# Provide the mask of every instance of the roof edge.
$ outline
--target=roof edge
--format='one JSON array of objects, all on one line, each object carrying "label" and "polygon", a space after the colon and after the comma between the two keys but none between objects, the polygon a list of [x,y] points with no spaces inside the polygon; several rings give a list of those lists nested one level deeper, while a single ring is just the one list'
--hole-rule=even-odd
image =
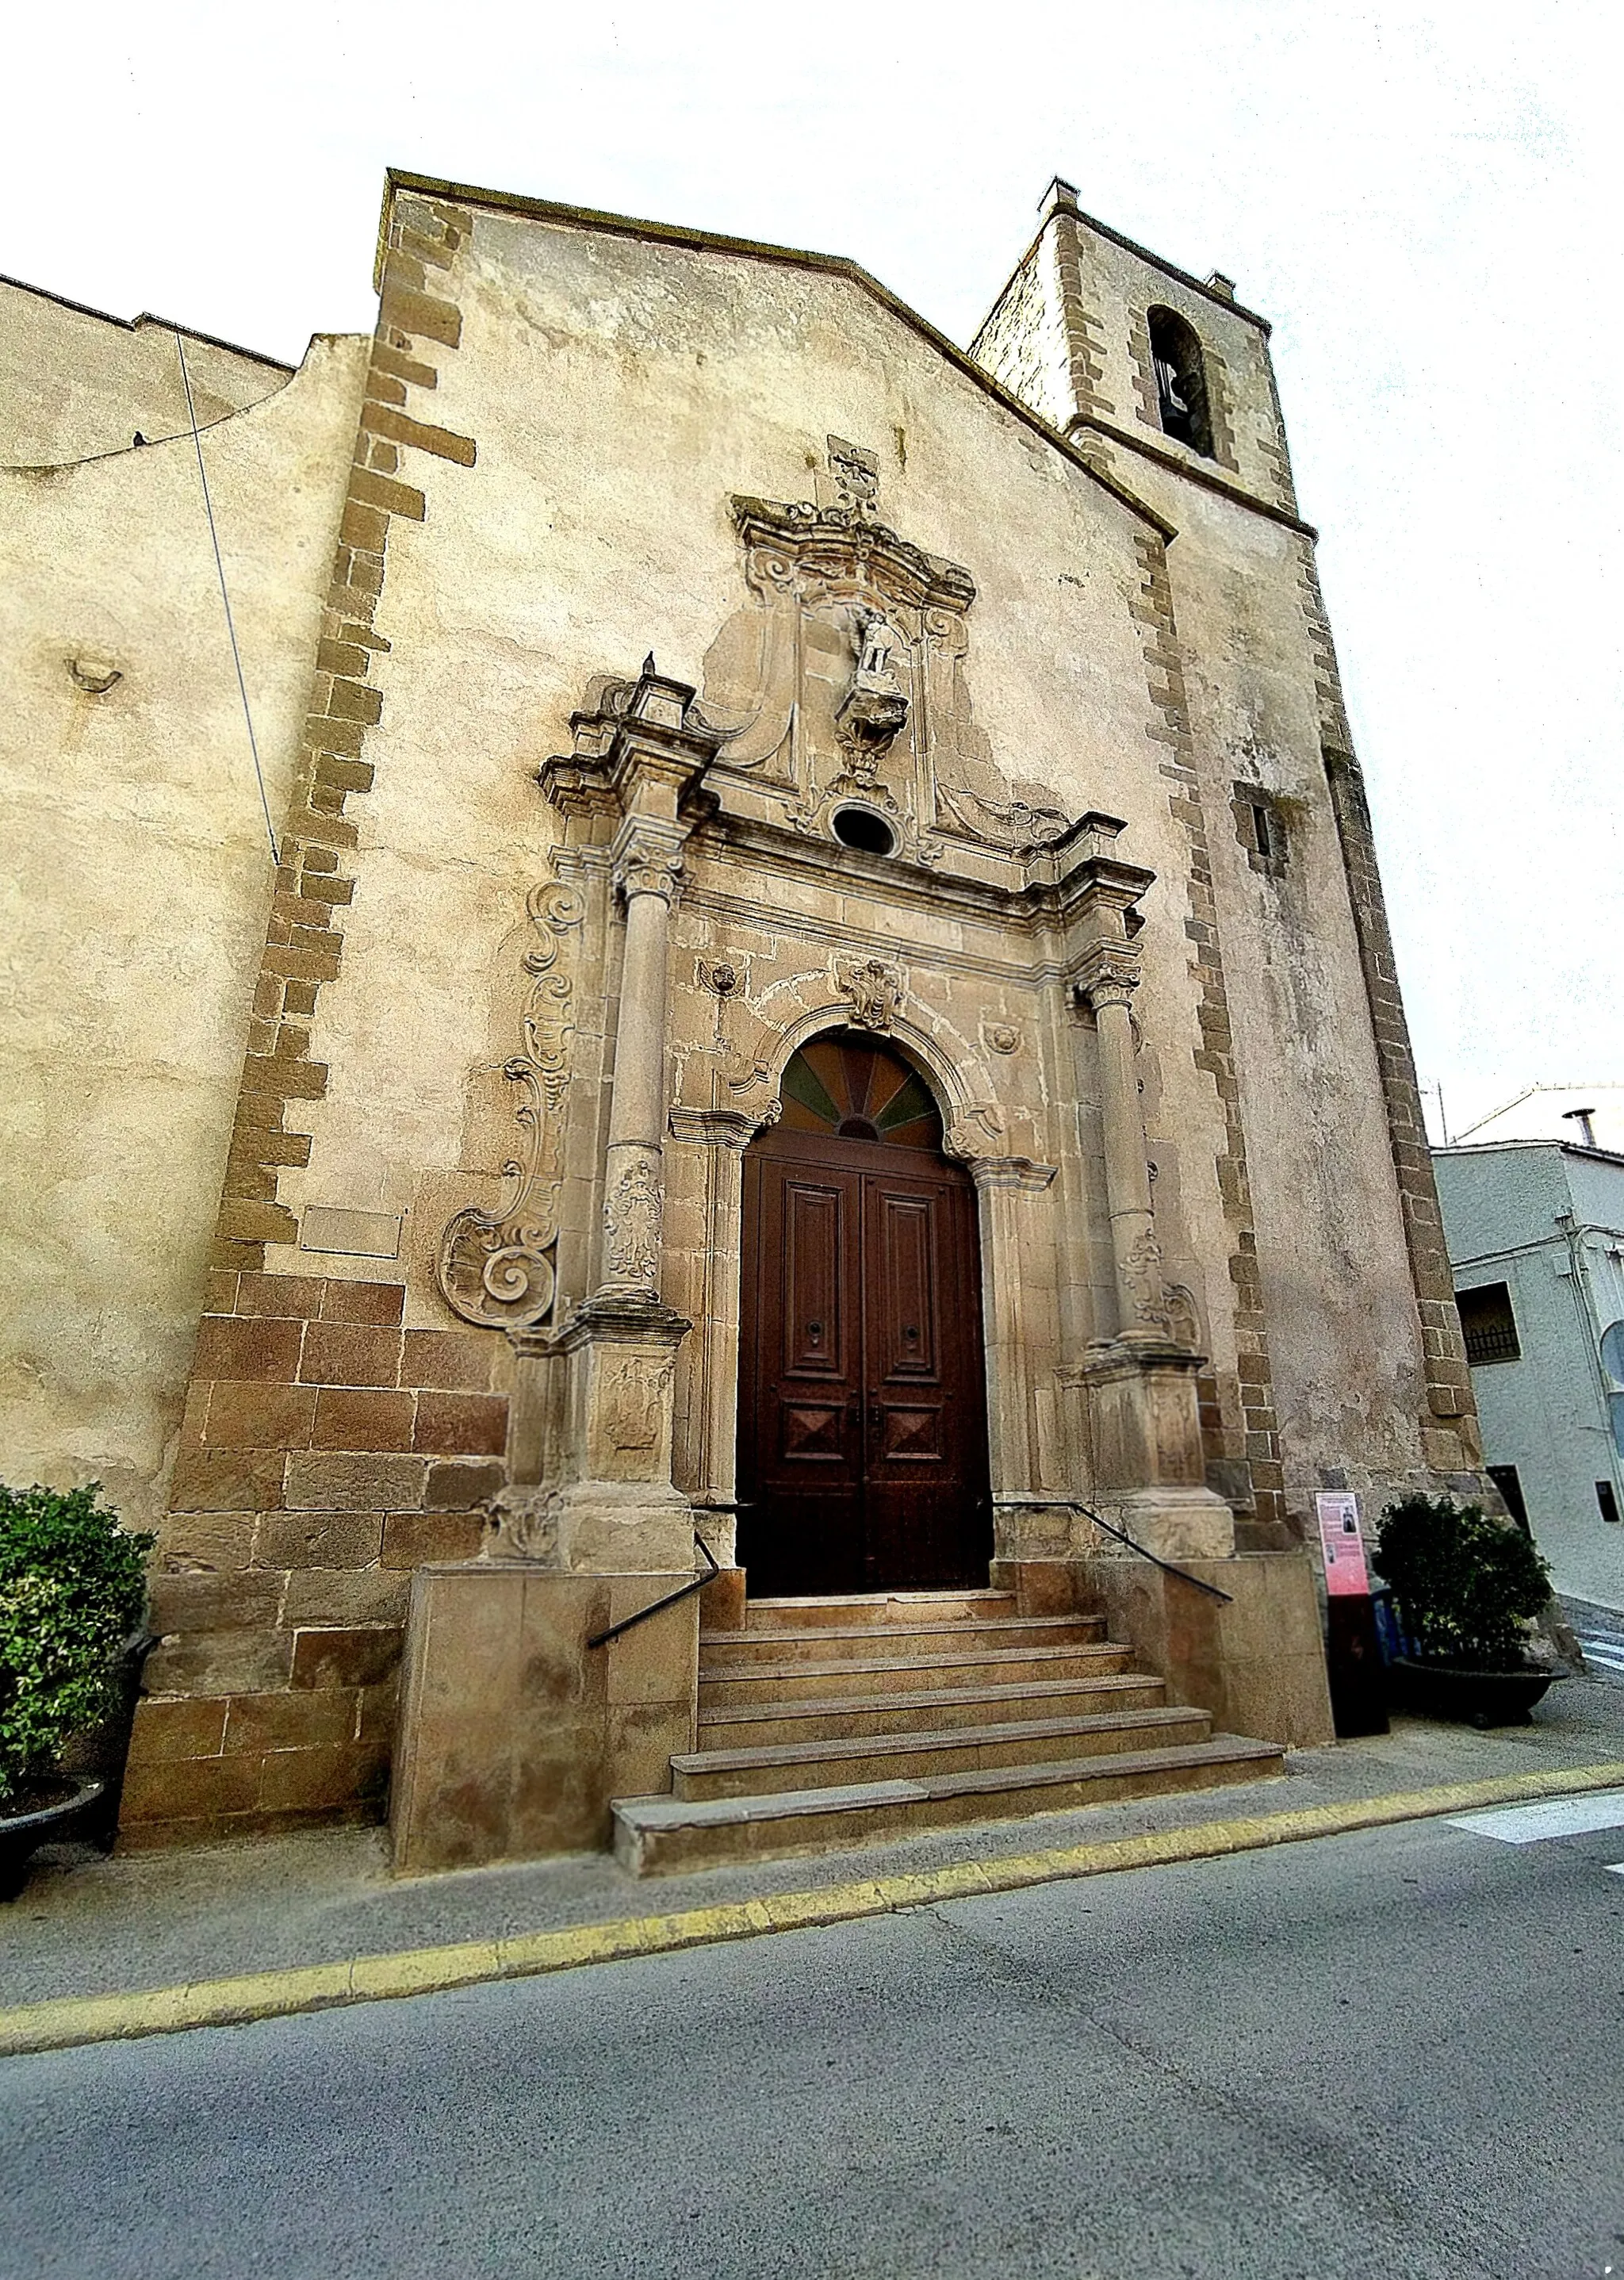
[{"label": "roof edge", "polygon": [[1024,253],[1012,266],[971,338],[978,340],[1003,303],[1015,277],[1034,259],[1049,228],[1063,212],[1197,295],[1217,308],[1237,316],[1261,331],[1266,341],[1272,337],[1273,322],[1232,297],[1224,294],[1072,203],[1052,205],[1044,213]]},{"label": "roof edge", "polygon": [[1484,1155],[1494,1152],[1543,1149],[1574,1157],[1624,1166],[1624,1151],[1607,1149],[1598,1144],[1593,1147],[1559,1138],[1525,1137],[1483,1141],[1457,1141],[1432,1145],[1430,1152],[1434,1156]]},{"label": "roof edge", "polygon": [[1178,536],[1177,527],[1126,487],[1092,464],[1086,456],[935,327],[854,260],[689,227],[673,225],[427,176],[391,166],[387,168],[373,276],[374,290],[381,288],[389,203],[397,190],[489,208],[565,226],[707,251],[720,251],[838,277],[858,287],[922,338],[981,390],[1169,543]]},{"label": "roof edge", "polygon": [[132,319],[120,317],[9,275],[0,274],[0,286],[7,286],[50,302],[58,306],[132,333],[149,324],[292,376],[299,366],[145,311]]}]

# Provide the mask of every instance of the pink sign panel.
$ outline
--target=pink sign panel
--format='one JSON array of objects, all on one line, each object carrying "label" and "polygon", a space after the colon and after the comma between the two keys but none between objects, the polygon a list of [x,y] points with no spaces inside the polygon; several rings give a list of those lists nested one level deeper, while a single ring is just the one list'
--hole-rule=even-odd
[{"label": "pink sign panel", "polygon": [[1318,1493],[1316,1500],[1328,1592],[1333,1596],[1369,1595],[1371,1589],[1362,1538],[1357,1494],[1343,1491]]}]

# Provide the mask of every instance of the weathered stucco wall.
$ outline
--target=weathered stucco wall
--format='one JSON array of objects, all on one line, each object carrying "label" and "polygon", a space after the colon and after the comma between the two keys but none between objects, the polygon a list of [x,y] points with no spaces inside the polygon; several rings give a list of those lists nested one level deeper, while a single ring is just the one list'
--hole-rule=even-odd
[{"label": "weathered stucco wall", "polygon": [[[1350,893],[1348,857],[1328,781],[1328,749],[1351,771],[1350,741],[1307,530],[1299,524],[1265,328],[1255,318],[1080,216],[1062,190],[1033,249],[977,338],[977,354],[1033,401],[1084,449],[1175,527],[1166,565],[1194,759],[1207,820],[1212,892],[1225,957],[1227,1005],[1288,1486],[1299,1514],[1318,1486],[1348,1484],[1377,1493],[1423,1467],[1449,1474],[1476,1461],[1470,1408],[1395,980],[1378,901],[1361,944]],[[1150,358],[1147,310],[1159,304],[1181,315],[1201,340],[1212,418],[1213,455],[1205,457],[1161,432]],[[1165,1191],[1189,1144],[1177,1122],[1148,1106]],[[1274,850],[1259,854],[1252,805],[1265,808]],[[1378,897],[1367,843],[1351,851]]]},{"label": "weathered stucco wall", "polygon": [[[0,279],[0,466],[53,466],[132,448],[138,434],[150,445],[190,428],[174,327],[146,315],[130,322],[85,309],[12,281]],[[279,391],[293,378],[289,366],[181,330],[197,423],[205,428]]]},{"label": "weathered stucco wall", "polygon": [[[383,713],[366,748],[376,777],[353,808],[360,835],[341,977],[323,990],[310,1051],[330,1068],[324,1096],[289,1112],[314,1137],[309,1167],[283,1174],[280,1201],[407,1214],[409,1253],[424,1263],[450,1202],[488,1199],[513,1140],[511,1099],[488,1074],[514,1048],[526,891],[543,873],[554,822],[532,779],[537,763],[568,746],[568,719],[595,674],[631,672],[650,648],[663,670],[698,683],[717,632],[747,599],[730,497],[810,497],[831,431],[868,443],[881,458],[881,516],[915,543],[969,566],[978,583],[966,673],[977,714],[1001,765],[1075,813],[1095,806],[1128,818],[1122,852],[1161,874],[1150,902],[1144,1025],[1154,1035],[1193,1032],[1182,840],[1154,770],[1136,538],[1148,526],[861,288],[836,277],[730,255],[477,211],[471,248],[440,289],[459,297],[461,341],[410,412],[478,441],[473,468],[417,464],[430,499],[427,521],[396,529],[375,625],[391,645],[373,670]],[[1180,1056],[1166,1069],[1167,1114],[1197,1134],[1185,1204],[1207,1259],[1221,1261],[1212,1084]],[[438,1327],[450,1321],[425,1274],[409,1291],[407,1320]],[[273,1269],[301,1263],[291,1242],[266,1253]]]},{"label": "weathered stucco wall", "polygon": [[[96,1476],[133,1524],[161,1510],[168,1454],[185,1387],[273,873],[190,436],[53,471],[0,471],[0,649],[8,701],[0,716],[7,986],[0,1172],[0,1255],[7,1295],[0,1336],[0,1475],[67,1484]],[[319,340],[290,383],[208,433],[204,447],[273,816],[285,805],[354,427],[366,344]]]},{"label": "weathered stucco wall", "polygon": [[[1213,890],[1228,956],[1228,998],[1288,1483],[1296,1509],[1307,1514],[1328,1470],[1374,1491],[1436,1460],[1422,1444],[1422,1347],[1367,1001],[1323,763],[1313,659],[1302,610],[1298,535],[1212,493],[1143,469],[1140,487],[1181,526],[1168,556],[1199,775],[1211,822]],[[1283,861],[1253,862],[1246,810],[1260,802],[1286,847]]]}]

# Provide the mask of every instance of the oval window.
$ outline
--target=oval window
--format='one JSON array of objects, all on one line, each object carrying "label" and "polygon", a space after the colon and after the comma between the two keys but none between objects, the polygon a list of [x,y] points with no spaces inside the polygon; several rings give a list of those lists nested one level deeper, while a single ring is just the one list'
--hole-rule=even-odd
[{"label": "oval window", "polygon": [[832,820],[832,828],[836,838],[844,845],[858,851],[882,856],[890,854],[896,847],[896,836],[889,823],[871,808],[848,805],[837,811]]}]

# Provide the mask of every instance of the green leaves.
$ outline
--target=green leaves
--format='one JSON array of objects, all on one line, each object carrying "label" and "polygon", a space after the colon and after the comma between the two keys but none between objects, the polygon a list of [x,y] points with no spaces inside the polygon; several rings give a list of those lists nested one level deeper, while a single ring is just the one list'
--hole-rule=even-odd
[{"label": "green leaves", "polygon": [[1486,1514],[1481,1506],[1415,1495],[1387,1506],[1376,1532],[1375,1564],[1394,1594],[1403,1625],[1420,1660],[1488,1670],[1518,1669],[1525,1660],[1525,1622],[1537,1615],[1551,1594],[1550,1570],[1523,1531]]},{"label": "green leaves", "polygon": [[18,1491],[0,1487],[0,1813],[5,1812],[27,1782],[49,1769],[64,1744],[112,1707],[116,1660],[142,1614],[146,1596],[145,1556],[155,1538],[122,1530],[115,1515],[99,1506],[99,1483],[65,1492],[38,1486]]}]

